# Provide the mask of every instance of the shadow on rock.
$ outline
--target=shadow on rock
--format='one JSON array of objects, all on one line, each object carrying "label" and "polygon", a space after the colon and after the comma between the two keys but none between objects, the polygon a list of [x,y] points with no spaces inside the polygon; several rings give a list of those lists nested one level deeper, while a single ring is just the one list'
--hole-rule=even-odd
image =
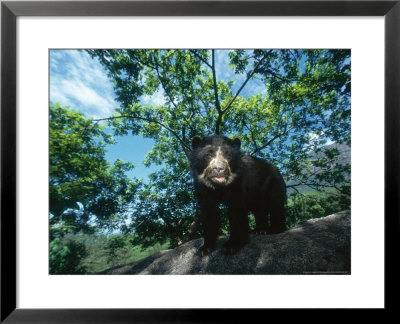
[{"label": "shadow on rock", "polygon": [[351,215],[350,211],[344,211],[322,218],[308,220],[285,232],[273,235],[250,235],[248,244],[235,255],[228,256],[221,253],[221,246],[228,238],[224,236],[218,237],[216,250],[204,257],[200,257],[197,252],[203,243],[203,239],[192,240],[173,250],[160,251],[149,257],[123,266],[111,268],[100,274],[165,274],[169,275],[198,274],[341,274],[350,274],[350,221]]}]

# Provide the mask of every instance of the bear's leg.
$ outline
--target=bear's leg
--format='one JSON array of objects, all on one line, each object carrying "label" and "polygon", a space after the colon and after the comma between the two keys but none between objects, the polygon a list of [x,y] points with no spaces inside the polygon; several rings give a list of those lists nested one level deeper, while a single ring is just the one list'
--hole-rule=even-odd
[{"label": "bear's leg", "polygon": [[210,200],[204,200],[200,202],[200,218],[202,222],[204,233],[204,245],[200,248],[199,252],[200,256],[204,256],[212,252],[216,247],[216,240],[218,232],[220,225],[220,218],[218,208],[218,204]]},{"label": "bear's leg", "polygon": [[285,185],[280,179],[276,177],[271,177],[264,187],[265,189],[265,195],[266,199],[265,202],[265,206],[268,211],[269,217],[269,223],[268,232],[274,234],[282,232],[286,230],[285,217],[285,207],[284,209],[285,201]]},{"label": "bear's leg", "polygon": [[271,203],[270,210],[270,229],[269,227],[270,232],[274,234],[282,232],[286,230],[284,202],[282,198],[274,201],[274,203]]},{"label": "bear's leg", "polygon": [[250,233],[255,234],[266,234],[269,232],[268,217],[268,210],[265,208],[260,208],[255,211],[254,210],[254,214],[256,225],[255,229],[251,230]]},{"label": "bear's leg", "polygon": [[230,224],[230,230],[231,232],[230,237],[226,243],[222,246],[221,252],[229,255],[234,254],[240,250],[248,241],[248,235],[249,229],[248,220],[248,216],[246,212],[242,206],[236,206],[231,206],[228,211],[229,218]]}]

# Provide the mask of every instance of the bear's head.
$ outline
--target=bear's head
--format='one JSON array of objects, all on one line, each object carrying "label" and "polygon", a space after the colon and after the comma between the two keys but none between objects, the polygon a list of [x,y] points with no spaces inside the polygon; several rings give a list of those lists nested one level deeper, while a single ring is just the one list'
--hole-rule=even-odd
[{"label": "bear's head", "polygon": [[241,154],[240,147],[241,143],[238,138],[233,139],[233,140],[221,135],[213,135],[201,138],[196,136],[192,141],[192,150],[190,159],[193,176],[201,183],[212,189],[229,185],[234,181],[238,174],[241,163]]}]

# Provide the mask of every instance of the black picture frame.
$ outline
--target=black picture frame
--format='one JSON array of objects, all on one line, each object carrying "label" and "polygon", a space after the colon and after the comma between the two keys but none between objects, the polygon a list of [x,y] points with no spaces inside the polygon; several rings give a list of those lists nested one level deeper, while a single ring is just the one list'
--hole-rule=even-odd
[{"label": "black picture frame", "polygon": [[1,244],[1,323],[118,323],[171,322],[179,323],[216,322],[234,322],[241,315],[248,315],[255,319],[263,314],[266,310],[178,309],[16,309],[16,276],[16,142],[16,36],[16,19],[20,16],[384,16],[385,22],[385,193],[385,310],[395,309],[394,293],[398,282],[396,271],[390,264],[392,254],[397,256],[394,249],[398,246],[400,197],[399,192],[399,148],[400,68],[400,0],[386,1],[325,1],[321,0],[305,1],[266,0],[252,1],[193,1],[188,0],[168,1],[138,1],[1,1]]}]

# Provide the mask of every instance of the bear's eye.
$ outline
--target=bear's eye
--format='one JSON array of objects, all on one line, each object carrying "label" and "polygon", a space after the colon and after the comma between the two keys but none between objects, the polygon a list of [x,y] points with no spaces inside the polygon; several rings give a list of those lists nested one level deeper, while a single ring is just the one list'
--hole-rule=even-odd
[{"label": "bear's eye", "polygon": [[231,154],[229,150],[228,149],[224,149],[223,152],[224,157],[227,158],[231,157]]},{"label": "bear's eye", "polygon": [[206,153],[206,156],[210,158],[213,157],[214,153],[212,150],[208,150]]}]

